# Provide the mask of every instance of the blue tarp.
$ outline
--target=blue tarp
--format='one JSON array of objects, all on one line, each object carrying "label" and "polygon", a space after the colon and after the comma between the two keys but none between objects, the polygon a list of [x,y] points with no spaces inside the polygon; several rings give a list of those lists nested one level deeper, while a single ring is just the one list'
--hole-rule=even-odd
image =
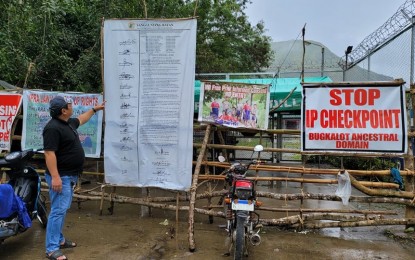
[{"label": "blue tarp", "polygon": [[[281,101],[285,99],[292,89],[296,88],[292,95],[289,98],[276,112],[285,111],[301,110],[302,91],[301,78],[259,78],[255,79],[240,79],[220,80],[223,81],[254,84],[266,84],[271,85],[270,92],[270,109],[278,105]],[[321,83],[319,82],[328,83],[333,81],[328,77],[309,77],[304,79],[304,83]],[[195,111],[199,110],[196,104],[199,104],[200,92],[201,81],[197,80],[195,82]]]},{"label": "blue tarp", "polygon": [[17,212],[19,221],[21,225],[25,228],[31,227],[32,223],[27,211],[25,204],[21,198],[15,194],[13,189],[11,185],[7,184],[0,184],[0,218],[6,218]]}]

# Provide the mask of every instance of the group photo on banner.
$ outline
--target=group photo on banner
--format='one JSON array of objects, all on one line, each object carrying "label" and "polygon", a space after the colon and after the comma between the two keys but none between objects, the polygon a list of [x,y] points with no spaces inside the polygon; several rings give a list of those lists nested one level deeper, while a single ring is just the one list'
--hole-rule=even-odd
[{"label": "group photo on banner", "polygon": [[[73,117],[77,117],[81,114],[95,106],[103,102],[103,96],[99,94],[71,93],[60,93],[48,91],[34,90],[25,90],[23,93],[23,119],[22,140],[21,145],[22,149],[39,149],[43,148],[43,143],[42,132],[44,127],[51,118],[49,111],[49,101],[58,95],[64,96],[65,99],[72,99]],[[77,129],[81,143],[84,149],[86,157],[95,158],[99,158],[101,151],[102,125],[103,118],[102,113],[97,113],[86,123]]]},{"label": "group photo on banner", "polygon": [[202,81],[200,90],[199,111],[199,122],[212,123],[229,127],[237,128],[268,129],[268,124],[269,98],[270,96],[269,85],[261,84],[253,84],[229,82],[224,82]]}]

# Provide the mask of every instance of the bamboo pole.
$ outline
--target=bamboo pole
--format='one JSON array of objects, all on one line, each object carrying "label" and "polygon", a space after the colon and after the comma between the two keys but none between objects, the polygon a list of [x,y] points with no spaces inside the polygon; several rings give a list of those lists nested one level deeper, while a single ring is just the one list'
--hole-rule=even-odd
[{"label": "bamboo pole", "polygon": [[[302,197],[305,199],[323,200],[332,201],[341,201],[341,199],[335,195],[315,194],[275,194],[267,192],[267,194],[262,193],[257,195],[257,196],[276,199],[283,200],[298,200]],[[171,210],[176,210],[176,206],[167,204],[163,204],[160,202],[153,202],[140,198],[134,198],[117,195],[110,200],[120,203],[127,203],[147,206],[157,208]],[[350,201],[361,203],[390,203],[406,205],[411,205],[411,200],[406,199],[390,198],[367,197],[351,196],[349,200]],[[195,212],[208,215],[217,216],[221,217],[224,216],[223,211],[218,213],[213,210],[197,209],[195,207]],[[85,200],[101,200],[100,196],[96,195],[97,196],[74,194],[74,198],[79,198]],[[190,207],[186,206],[180,206],[178,210],[188,211]],[[105,196],[104,200],[110,201],[109,196]],[[217,193],[212,195],[218,196],[221,194]],[[174,202],[175,198],[171,198],[172,202]],[[323,211],[326,209],[317,209]],[[181,197],[179,201],[183,201]],[[213,205],[212,208],[216,208]]]},{"label": "bamboo pole", "polygon": [[[336,184],[338,183],[337,179],[319,179],[305,178],[283,177],[245,177],[248,179],[256,181],[268,182],[271,181],[285,181],[305,183],[330,184]],[[395,189],[399,188],[399,185],[394,183],[380,182],[359,181],[357,182],[366,187],[381,188],[390,188]],[[220,175],[201,175],[198,180],[224,180],[226,176]]]},{"label": "bamboo pole", "polygon": [[353,186],[362,192],[368,195],[375,196],[394,197],[398,197],[402,198],[413,199],[415,198],[415,194],[412,192],[401,191],[381,190],[376,190],[370,189],[364,186],[357,181],[353,176],[349,174],[350,179]]},{"label": "bamboo pole", "polygon": [[100,207],[100,211],[99,215],[102,216],[103,210],[103,204],[104,200],[105,188],[107,186],[103,185],[101,187],[101,196]]},{"label": "bamboo pole", "polygon": [[[251,166],[250,170],[268,171],[275,172],[281,172],[285,173],[288,172],[291,174],[301,173],[308,174],[331,175],[337,175],[339,169],[331,169],[311,168],[293,167],[278,165],[260,165],[256,167]],[[353,174],[355,176],[390,176],[390,170],[348,170],[349,174]],[[228,168],[230,163],[223,163],[203,160],[201,163],[202,165],[213,166],[223,168]],[[413,170],[406,169],[400,171],[401,176],[413,176],[415,173]],[[88,175],[93,175],[104,176],[104,173],[100,173],[94,172],[84,171],[83,174]],[[37,170],[40,174],[44,174],[44,170],[41,169]],[[194,162],[195,165],[198,162]]]},{"label": "bamboo pole", "polygon": [[[396,157],[396,154],[388,153],[364,153],[350,152],[346,153],[342,152],[321,152],[323,151],[315,152],[303,152],[299,149],[274,148],[266,148],[265,147],[264,152],[280,152],[293,153],[305,155],[317,155],[338,156],[359,157],[364,158],[368,158],[387,157],[392,158]],[[215,144],[208,144],[209,149],[210,148],[221,148],[225,149],[248,150],[252,150],[252,147],[244,146],[223,145]],[[201,145],[200,143],[196,143],[192,146],[196,147],[200,147]]]},{"label": "bamboo pole", "polygon": [[[302,174],[302,173],[307,174],[333,175],[337,175],[339,169],[335,169],[331,168],[330,169],[316,168],[306,168],[298,166],[292,166],[269,164],[271,165],[265,165],[251,166],[251,170],[267,171],[278,172],[288,172],[291,174],[297,173]],[[354,176],[391,176],[389,168],[388,170],[348,170],[348,172]],[[201,164],[203,165],[219,167],[223,168],[227,168],[230,166],[229,163],[221,163],[219,162],[202,160]],[[405,169],[400,171],[400,176],[415,176],[415,171],[412,169]],[[227,145],[228,149],[243,150],[252,151],[252,147],[238,146],[228,146]],[[101,173],[85,171],[82,173],[86,175],[91,175],[104,176],[104,173]],[[207,147],[213,147],[221,149],[223,148],[223,145],[207,145]],[[38,173],[44,174],[45,170],[41,169],[37,169]],[[276,150],[276,148],[265,148],[264,151]],[[193,162],[193,164],[197,164],[197,162]]]},{"label": "bamboo pole", "polygon": [[[304,222],[300,225],[306,228],[317,228],[340,227],[370,226],[383,225],[400,225],[413,224],[415,223],[415,219],[373,219],[377,217],[357,216],[346,216],[343,214],[336,214],[338,215],[323,213],[318,213],[314,214],[304,214],[301,221],[298,216],[291,216],[279,219],[260,219],[260,223],[270,226],[288,226],[293,228],[298,227],[300,222]],[[151,207],[169,210],[174,210],[187,211],[191,210],[189,206],[181,206],[162,204],[154,203],[143,200],[141,200],[140,204]],[[221,211],[208,210],[197,208],[193,208],[195,213],[210,215],[216,217],[225,218],[225,214]],[[79,199],[100,200],[100,196],[88,196],[75,194]],[[315,220],[320,220],[347,221],[349,222],[315,223]],[[127,201],[123,201],[116,197],[111,200],[114,201],[120,201],[120,203],[124,203]],[[389,203],[394,200],[388,200],[389,202],[384,203]],[[372,219],[370,220],[360,220],[363,219]],[[314,221],[310,223],[305,221]],[[371,213],[367,213],[366,215]]]},{"label": "bamboo pole", "polygon": [[179,202],[180,194],[181,193],[177,192],[176,197],[176,225],[175,232],[174,236],[175,234],[176,250],[180,249],[179,248],[178,238],[179,230]]},{"label": "bamboo pole", "polygon": [[[226,145],[225,140],[223,136],[222,131],[218,130],[217,132],[220,144],[225,146]],[[226,161],[230,160],[229,159],[227,155],[228,153],[227,154],[227,150],[226,148],[222,148],[222,156],[224,156]]]},{"label": "bamboo pole", "polygon": [[194,217],[195,203],[197,187],[199,174],[201,166],[201,163],[205,153],[211,130],[211,125],[208,125],[206,129],[204,138],[202,146],[199,154],[198,157],[195,169],[193,176],[192,185],[190,189],[190,197],[191,195],[189,206],[189,218],[188,222],[189,226],[189,232],[188,230],[189,238],[188,236],[189,242],[189,251],[194,252],[196,248],[194,236]]},{"label": "bamboo pole", "polygon": [[[408,144],[408,149],[407,156],[405,156],[405,167],[414,170],[414,156],[413,150],[414,152],[415,147],[412,147],[412,145]],[[405,185],[405,191],[415,193],[415,176],[413,175],[407,175],[404,177]],[[411,94],[411,98],[406,102],[412,101],[412,104],[411,104],[407,104],[407,108],[412,106],[412,111],[415,111],[415,94],[414,96],[415,85],[412,83],[410,86]],[[405,217],[408,218],[414,218],[415,216],[415,206],[406,206],[405,211]],[[415,118],[413,117],[410,125],[415,126]],[[405,227],[407,228],[411,227],[409,224]],[[411,137],[410,141],[412,141],[414,137]],[[413,228],[415,226],[413,225],[412,225]],[[411,131],[413,130],[412,128]]]},{"label": "bamboo pole", "polygon": [[[258,166],[251,166],[250,170],[266,171],[287,173],[288,172],[291,174],[299,174],[303,173],[305,174],[328,175],[337,175],[339,169],[332,169],[310,168],[294,167],[279,165],[260,165]],[[390,170],[348,170],[349,174],[353,174],[355,176],[390,176]],[[211,166],[223,168],[227,168],[230,166],[229,163],[224,163],[209,161],[204,160],[200,163],[205,166]],[[413,170],[406,169],[400,171],[401,176],[414,176],[415,174]],[[85,175],[89,175],[104,176],[104,173],[101,173],[85,171],[82,173]],[[39,174],[44,174],[45,170],[41,169],[37,169]],[[195,165],[198,162],[194,162]],[[3,168],[6,170],[8,168]]]},{"label": "bamboo pole", "polygon": [[381,219],[369,220],[365,220],[350,222],[328,222],[310,223],[306,223],[304,224],[304,228],[309,229],[326,228],[341,227],[352,227],[371,226],[392,225],[414,225],[415,223],[415,218],[411,218],[413,219]]},{"label": "bamboo pole", "polygon": [[[342,213],[357,214],[372,215],[376,214],[377,215],[398,215],[398,213],[397,212],[389,211],[376,211],[370,210],[338,209],[308,209],[302,208],[292,209],[282,208],[278,208],[264,207],[262,206],[254,210],[259,211],[281,212],[309,212],[314,213],[312,212],[327,213]],[[209,207],[207,206],[203,206],[203,208],[207,208],[210,209],[214,208],[218,209],[219,208],[223,208],[223,205],[214,205]]]},{"label": "bamboo pole", "polygon": [[[341,201],[341,198],[333,194],[316,194],[304,192],[305,193],[284,194],[261,191],[257,191],[256,194],[259,197],[288,201],[293,200],[298,200],[302,198],[306,199],[315,200],[337,201]],[[406,205],[414,205],[414,203],[411,199],[391,197],[378,197],[356,196],[350,196],[349,201],[364,203],[388,203]],[[139,198],[133,198],[117,194],[111,199],[119,203],[129,203],[143,205],[148,205],[145,203],[159,203],[174,202],[176,198],[170,197],[156,197],[147,199]],[[200,200],[210,197],[221,197],[229,191],[225,190],[215,191],[211,193],[204,192],[196,195],[196,199]],[[81,196],[85,199],[96,200],[101,200],[101,192],[89,191],[88,195],[74,194],[74,197]],[[180,201],[189,201],[188,196],[180,196]],[[103,198],[109,201],[111,194],[106,193]],[[42,189],[43,193],[48,190]]]}]

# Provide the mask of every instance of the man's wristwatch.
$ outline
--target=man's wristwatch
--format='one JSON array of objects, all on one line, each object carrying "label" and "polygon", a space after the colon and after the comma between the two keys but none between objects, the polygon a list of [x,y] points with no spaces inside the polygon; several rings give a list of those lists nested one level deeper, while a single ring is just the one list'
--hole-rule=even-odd
[{"label": "man's wristwatch", "polygon": [[94,113],[94,115],[97,111],[93,106],[92,110]]}]

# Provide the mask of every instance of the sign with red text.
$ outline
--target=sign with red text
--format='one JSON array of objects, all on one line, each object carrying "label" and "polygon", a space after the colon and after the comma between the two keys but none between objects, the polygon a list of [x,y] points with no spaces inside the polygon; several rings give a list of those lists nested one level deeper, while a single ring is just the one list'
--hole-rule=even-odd
[{"label": "sign with red text", "polygon": [[0,93],[0,151],[10,151],[11,131],[12,125],[21,105],[22,99],[21,95],[19,94]]},{"label": "sign with red text", "polygon": [[386,86],[366,85],[362,86],[356,85],[323,85],[319,86],[304,84],[303,89],[302,118],[302,151],[337,152],[399,153],[406,153],[407,146],[406,119],[406,109],[403,86]]}]

